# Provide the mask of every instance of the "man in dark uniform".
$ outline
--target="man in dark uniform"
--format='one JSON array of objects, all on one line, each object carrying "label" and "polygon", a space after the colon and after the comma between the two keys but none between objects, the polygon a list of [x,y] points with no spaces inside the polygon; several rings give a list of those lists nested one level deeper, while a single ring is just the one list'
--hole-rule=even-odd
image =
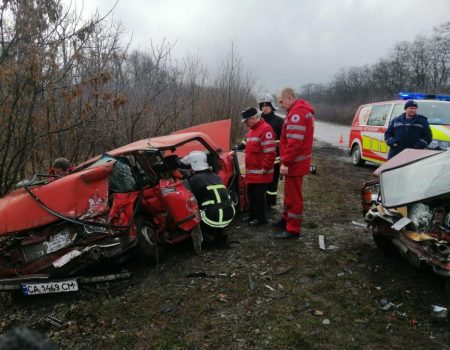
[{"label": "man in dark uniform", "polygon": [[207,161],[207,157],[205,153],[201,151],[191,151],[187,158],[183,158],[183,162],[189,163],[194,173],[189,179],[189,185],[191,190],[198,202],[200,209],[202,231],[205,235],[206,240],[211,243],[218,240],[225,239],[223,232],[224,228],[230,224],[234,217],[235,213],[235,209],[231,202],[226,188],[221,179],[217,174],[213,173]]},{"label": "man in dark uniform", "polygon": [[276,146],[277,156],[274,165],[274,169],[273,180],[268,186],[266,194],[267,207],[269,208],[276,205],[278,184],[280,168],[279,139],[280,141],[281,132],[284,120],[279,116],[274,113],[276,109],[273,97],[269,93],[265,93],[258,97],[258,102],[261,113],[262,118],[270,125],[275,133],[276,139]]},{"label": "man in dark uniform", "polygon": [[388,155],[388,159],[390,159],[402,151],[407,148],[421,149],[425,149],[432,140],[432,133],[427,118],[421,115],[417,114],[418,104],[413,100],[408,100],[405,104],[404,108],[405,112],[391,121],[388,128],[385,133],[385,141],[390,147]]}]

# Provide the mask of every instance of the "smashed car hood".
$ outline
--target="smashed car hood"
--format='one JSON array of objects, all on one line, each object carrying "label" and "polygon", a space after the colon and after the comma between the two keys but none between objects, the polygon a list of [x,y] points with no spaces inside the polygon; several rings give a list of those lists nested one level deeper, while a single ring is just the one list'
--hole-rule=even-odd
[{"label": "smashed car hood", "polygon": [[[99,202],[107,202],[108,196],[108,176],[112,171],[114,162],[110,162],[97,167],[90,168],[64,177],[43,185],[30,186],[29,189],[35,197],[36,197],[50,209],[64,216],[76,219],[86,214],[92,209],[91,207]],[[18,232],[48,224],[61,219],[52,214],[37,203],[25,189],[25,187],[12,192],[0,199],[0,237],[13,232]]]},{"label": "smashed car hood", "polygon": [[381,196],[383,206],[387,208],[394,208],[421,201],[450,194],[450,150],[446,151],[436,151],[422,150],[405,150],[388,162],[384,168],[378,174],[380,182]]},{"label": "smashed car hood", "polygon": [[373,175],[378,176],[382,172],[386,170],[391,169],[411,163],[415,162],[419,160],[442,152],[442,151],[423,149],[405,149],[397,155],[386,162],[377,168],[373,173]]}]

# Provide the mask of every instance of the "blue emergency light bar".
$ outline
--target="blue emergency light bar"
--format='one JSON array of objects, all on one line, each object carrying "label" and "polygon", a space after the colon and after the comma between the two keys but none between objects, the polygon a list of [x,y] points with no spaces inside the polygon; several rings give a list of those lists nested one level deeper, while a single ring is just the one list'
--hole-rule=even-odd
[{"label": "blue emergency light bar", "polygon": [[413,99],[416,100],[420,100],[431,99],[445,101],[450,101],[450,95],[430,94],[420,93],[400,92],[399,95],[400,99],[405,100]]}]

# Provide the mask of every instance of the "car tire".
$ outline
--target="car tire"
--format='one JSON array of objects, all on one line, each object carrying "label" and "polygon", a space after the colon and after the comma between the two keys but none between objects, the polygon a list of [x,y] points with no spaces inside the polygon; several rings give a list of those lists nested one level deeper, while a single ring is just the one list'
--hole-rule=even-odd
[{"label": "car tire", "polygon": [[381,250],[387,253],[391,253],[396,250],[392,242],[389,238],[382,234],[378,232],[376,223],[372,223],[372,234],[373,240],[377,247]]},{"label": "car tire", "polygon": [[352,164],[356,166],[361,166],[365,164],[365,160],[363,159],[362,158],[362,154],[360,146],[357,144],[355,144],[352,148],[351,152]]},{"label": "car tire", "polygon": [[236,208],[237,207],[239,207],[239,196],[237,192],[233,189],[228,192],[232,205]]},{"label": "car tire", "polygon": [[445,285],[444,286],[445,290],[445,294],[448,299],[450,299],[450,278],[448,277],[444,277],[445,279],[445,283],[444,281]]},{"label": "car tire", "polygon": [[240,206],[239,185],[239,177],[235,177],[234,179],[232,178],[229,182],[227,186],[228,194],[231,202],[237,211],[240,211]]},{"label": "car tire", "polygon": [[158,262],[161,258],[163,254],[163,248],[159,243],[157,239],[155,231],[153,226],[149,221],[142,218],[137,218],[137,249],[138,257],[143,261],[149,263],[153,263]]}]

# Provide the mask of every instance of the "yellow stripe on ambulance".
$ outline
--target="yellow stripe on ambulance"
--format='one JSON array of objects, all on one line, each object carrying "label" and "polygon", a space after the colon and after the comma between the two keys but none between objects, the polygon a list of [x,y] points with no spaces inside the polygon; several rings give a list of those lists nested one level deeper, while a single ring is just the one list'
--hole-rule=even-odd
[{"label": "yellow stripe on ambulance", "polygon": [[430,127],[432,131],[433,139],[434,140],[446,141],[450,141],[450,127],[446,125],[435,125],[431,124]]}]

